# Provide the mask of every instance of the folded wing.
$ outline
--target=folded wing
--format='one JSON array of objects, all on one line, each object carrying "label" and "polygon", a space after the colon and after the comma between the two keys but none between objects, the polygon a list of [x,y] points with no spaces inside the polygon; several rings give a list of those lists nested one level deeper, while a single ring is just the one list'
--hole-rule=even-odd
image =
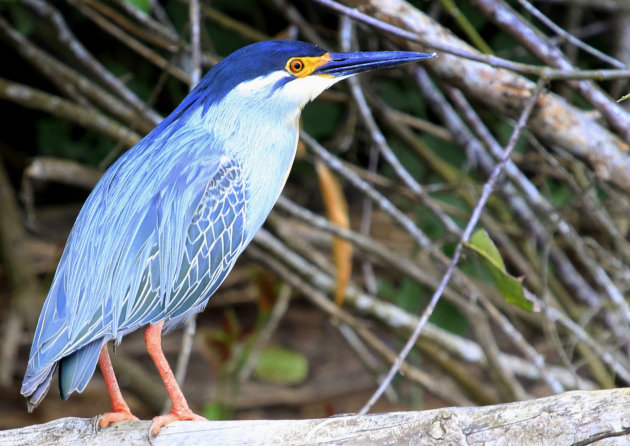
[{"label": "folded wing", "polygon": [[[134,156],[123,157],[108,171],[84,205],[71,234],[39,319],[21,392],[29,398],[29,408],[34,408],[45,396],[56,367],[60,365],[60,388],[63,399],[75,390],[82,391],[93,374],[101,346],[112,338],[118,341],[126,334],[142,326],[165,319],[165,328],[171,328],[191,314],[201,310],[232,267],[245,244],[244,234],[246,191],[242,170],[236,161],[218,152],[196,153],[200,141],[189,138],[190,155],[172,159],[139,147]],[[151,167],[155,163],[164,163],[158,171],[170,173],[164,178],[156,178]]]}]

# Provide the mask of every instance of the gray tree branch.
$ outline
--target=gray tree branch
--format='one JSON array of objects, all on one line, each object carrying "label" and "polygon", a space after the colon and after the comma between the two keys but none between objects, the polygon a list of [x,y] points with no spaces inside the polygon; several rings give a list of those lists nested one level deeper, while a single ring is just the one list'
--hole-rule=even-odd
[{"label": "gray tree branch", "polygon": [[[179,422],[164,427],[158,436],[149,440],[152,445],[184,445],[191,446],[211,443],[223,445],[319,445],[324,444],[347,445],[371,444],[476,445],[587,445],[592,444],[621,445],[630,442],[630,388],[587,392],[569,392],[551,397],[514,403],[480,407],[460,407],[414,412],[400,412],[359,416],[350,415],[321,419],[299,420],[270,420]],[[0,446],[23,446],[36,444],[82,446],[87,442],[94,446],[103,446],[123,444],[133,445],[148,444],[150,421],[122,422],[100,431],[96,430],[94,419],[64,418],[49,423],[0,432]]]}]

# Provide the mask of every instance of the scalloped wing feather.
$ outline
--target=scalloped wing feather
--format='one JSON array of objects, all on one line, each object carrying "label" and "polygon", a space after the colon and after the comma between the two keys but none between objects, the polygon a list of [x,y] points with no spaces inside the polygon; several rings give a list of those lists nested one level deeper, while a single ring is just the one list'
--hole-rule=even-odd
[{"label": "scalloped wing feather", "polygon": [[[96,340],[121,339],[123,335],[147,323],[180,318],[193,310],[199,311],[230,270],[245,244],[243,233],[246,197],[242,170],[236,162],[209,148],[207,133],[190,132],[180,138],[178,156],[156,150],[150,140],[143,145],[145,140],[121,158],[104,176],[86,202],[71,233],[39,320],[22,389],[23,394],[43,393],[38,387],[49,381],[56,362]],[[156,172],[170,172],[163,178],[156,177]]]}]

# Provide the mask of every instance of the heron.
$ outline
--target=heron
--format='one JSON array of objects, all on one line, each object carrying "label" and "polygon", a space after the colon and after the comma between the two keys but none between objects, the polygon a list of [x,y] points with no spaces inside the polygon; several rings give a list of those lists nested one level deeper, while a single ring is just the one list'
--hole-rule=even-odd
[{"label": "heron", "polygon": [[103,175],[82,207],[66,243],[37,324],[21,392],[26,397],[29,413],[44,400],[57,370],[60,396],[64,401],[74,392],[83,392],[99,364],[111,401],[112,411],[100,416],[100,427],[124,420],[137,420],[123,398],[113,370],[107,346],[110,341],[119,344],[124,336],[143,327],[147,351],[161,376],[173,406],[170,413],[152,418],[152,433],[157,434],[164,425],[179,420],[204,420],[190,409],[161,348],[161,336],[203,309],[266,219],[283,188],[294,160],[299,134],[299,117],[305,105],[338,81],[360,72],[391,67],[432,58],[434,54],[404,51],[332,53],[312,44],[296,41],[277,40],[254,43],[236,51],[214,66],[166,119],[116,161]]}]

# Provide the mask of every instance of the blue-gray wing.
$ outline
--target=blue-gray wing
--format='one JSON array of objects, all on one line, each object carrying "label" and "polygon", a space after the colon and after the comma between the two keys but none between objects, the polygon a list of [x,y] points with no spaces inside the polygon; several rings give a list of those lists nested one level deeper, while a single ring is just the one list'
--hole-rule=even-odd
[{"label": "blue-gray wing", "polygon": [[164,320],[167,329],[175,325],[191,314],[202,310],[210,297],[228,274],[245,245],[246,238],[244,232],[246,196],[241,167],[234,161],[224,157],[213,178],[198,196],[198,203],[190,221],[182,251],[178,256],[178,271],[169,274],[170,281],[164,284],[163,258],[169,254],[163,252],[164,243],[155,243],[148,257],[148,263],[145,269],[135,298],[123,303],[119,313],[118,327],[124,331],[135,329],[139,326]]},{"label": "blue-gray wing", "polygon": [[[34,407],[44,397],[56,365],[60,363],[60,388],[63,398],[75,390],[82,391],[93,373],[101,346],[110,339],[120,340],[122,336],[144,325],[162,320],[171,326],[194,311],[200,311],[230,270],[247,241],[244,234],[246,195],[243,173],[237,161],[222,155],[189,157],[179,161],[151,154],[152,159],[141,159],[148,151],[119,161],[104,177],[85,204],[69,238],[38,323],[21,392]],[[155,171],[141,167],[161,162],[161,169]],[[158,172],[169,172],[165,178],[156,177]]]}]

